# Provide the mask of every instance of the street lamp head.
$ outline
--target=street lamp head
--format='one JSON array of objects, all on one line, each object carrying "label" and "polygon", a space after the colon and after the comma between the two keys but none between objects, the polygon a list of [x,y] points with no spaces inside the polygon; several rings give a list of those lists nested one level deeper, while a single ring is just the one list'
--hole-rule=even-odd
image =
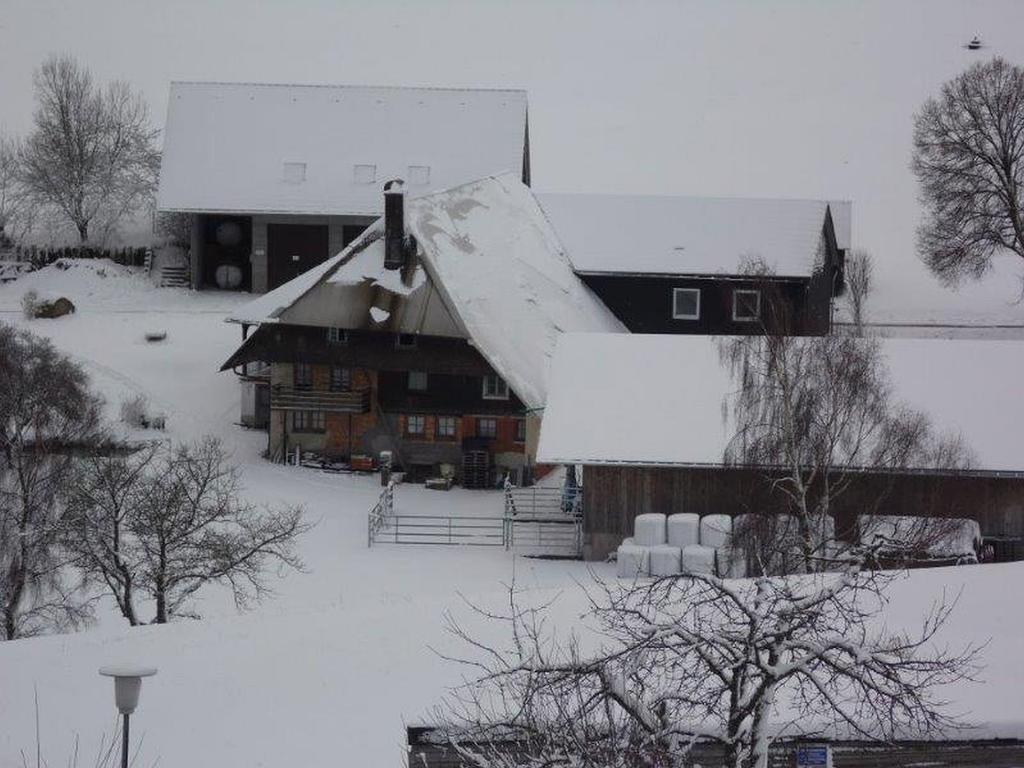
[{"label": "street lamp head", "polygon": [[99,673],[104,676],[113,677],[115,685],[115,695],[116,705],[120,713],[124,715],[131,715],[137,707],[141,688],[142,677],[154,676],[158,669],[151,667],[138,667],[118,665],[101,667]]}]

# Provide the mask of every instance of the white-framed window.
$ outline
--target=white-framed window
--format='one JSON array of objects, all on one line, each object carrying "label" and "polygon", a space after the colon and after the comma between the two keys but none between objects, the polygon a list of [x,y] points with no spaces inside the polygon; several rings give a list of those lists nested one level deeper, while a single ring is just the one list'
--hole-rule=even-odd
[{"label": "white-framed window", "polygon": [[354,182],[362,184],[371,184],[376,182],[376,164],[355,164],[353,168]]},{"label": "white-framed window", "polygon": [[347,344],[349,340],[348,330],[343,328],[333,327],[328,327],[327,332],[328,344],[341,345]]},{"label": "white-framed window", "polygon": [[526,419],[516,419],[515,441],[519,443],[525,443],[527,431],[526,428]]},{"label": "white-framed window", "polygon": [[308,432],[317,433],[325,431],[325,414],[321,411],[292,411],[292,432]]},{"label": "white-framed window", "polygon": [[427,372],[421,371],[409,371],[407,385],[409,390],[414,391],[425,391],[428,387],[428,376]]},{"label": "white-framed window", "polygon": [[351,369],[341,366],[336,365],[331,367],[330,384],[331,391],[351,391]]},{"label": "white-framed window", "polygon": [[497,420],[493,418],[478,418],[476,432],[478,437],[491,438],[495,438],[497,434]]},{"label": "white-framed window", "polygon": [[395,340],[395,346],[399,349],[415,349],[417,345],[417,338],[415,334],[403,334],[401,333],[396,335]]},{"label": "white-framed window", "polygon": [[430,181],[430,172],[431,170],[429,165],[410,165],[408,168],[408,177],[410,185],[427,185]]},{"label": "white-framed window", "polygon": [[307,166],[305,162],[283,162],[283,182],[295,184],[304,182],[306,179],[306,172]]},{"label": "white-framed window", "polygon": [[701,292],[699,288],[673,288],[673,319],[700,319],[701,297]]},{"label": "white-framed window", "polygon": [[295,389],[311,389],[313,382],[313,369],[311,364],[305,363],[295,363],[293,371],[293,381]]},{"label": "white-framed window", "polygon": [[759,290],[747,289],[738,289],[733,291],[733,302],[732,317],[733,321],[743,322],[756,321],[760,319],[761,309],[761,294]]},{"label": "white-framed window", "polygon": [[406,434],[413,436],[421,436],[425,435],[425,426],[426,418],[422,415],[410,415],[406,417]]},{"label": "white-framed window", "polygon": [[457,432],[457,424],[456,417],[452,416],[438,416],[436,419],[436,437],[439,439],[455,439]]},{"label": "white-framed window", "polygon": [[509,392],[507,384],[501,377],[496,374],[489,374],[483,377],[482,397],[485,399],[500,400],[507,400],[509,397]]}]

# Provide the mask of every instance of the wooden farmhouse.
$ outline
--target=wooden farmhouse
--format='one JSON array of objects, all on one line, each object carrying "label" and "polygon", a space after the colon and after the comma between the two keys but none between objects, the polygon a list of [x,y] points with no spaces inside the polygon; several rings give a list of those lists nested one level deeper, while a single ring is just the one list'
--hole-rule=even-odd
[{"label": "wooden farmhouse", "polygon": [[396,464],[415,477],[455,475],[467,486],[489,486],[506,476],[522,482],[534,472],[538,419],[545,403],[548,362],[558,336],[566,331],[625,332],[625,328],[574,273],[567,257],[534,196],[516,172],[473,182],[444,192],[408,199],[398,182],[383,193],[385,215],[341,253],[235,312],[233,319],[252,333],[224,365],[243,375],[243,417],[269,427],[269,456],[277,459],[296,449],[354,462],[391,450]]},{"label": "wooden farmhouse", "polygon": [[530,180],[526,92],[514,90],[451,89],[196,82],[173,82],[170,90],[157,202],[160,212],[188,214],[191,228],[189,267],[192,288],[227,288],[262,293],[278,287],[343,250],[383,213],[380,186],[390,178],[402,178],[413,195],[446,188],[490,174],[514,171],[525,184]]},{"label": "wooden farmhouse", "polygon": [[[634,517],[644,513],[746,514],[784,511],[781,498],[760,492],[772,468],[728,466],[722,461],[734,431],[722,405],[736,386],[720,358],[717,340],[709,337],[625,334],[567,334],[560,339],[552,366],[537,461],[582,466],[584,551],[590,559],[603,559],[632,533]],[[973,455],[970,469],[951,469],[940,464],[915,466],[886,473],[862,472],[832,504],[839,536],[850,536],[857,515],[869,509],[876,515],[929,516],[975,519],[998,560],[1019,558],[1024,531],[1024,473],[1017,444],[1024,427],[1024,411],[1019,398],[1020,363],[1015,342],[991,340],[895,339],[880,340],[897,401],[924,412],[939,431],[960,435]]]}]

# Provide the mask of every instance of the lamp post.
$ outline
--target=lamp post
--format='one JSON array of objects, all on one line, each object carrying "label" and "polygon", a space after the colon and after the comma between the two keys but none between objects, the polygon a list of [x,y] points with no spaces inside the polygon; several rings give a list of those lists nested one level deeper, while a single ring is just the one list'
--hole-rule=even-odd
[{"label": "lamp post", "polygon": [[100,667],[99,673],[104,676],[113,677],[115,686],[115,703],[123,719],[122,749],[121,762],[122,768],[128,768],[129,740],[129,728],[130,716],[135,710],[137,706],[141,689],[142,677],[154,676],[158,669],[151,667],[113,666]]}]

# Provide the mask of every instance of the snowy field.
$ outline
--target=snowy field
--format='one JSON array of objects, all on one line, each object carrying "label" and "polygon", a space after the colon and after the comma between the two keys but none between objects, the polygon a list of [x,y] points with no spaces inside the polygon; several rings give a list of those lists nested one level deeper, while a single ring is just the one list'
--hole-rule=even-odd
[{"label": "snowy field", "polygon": [[[47,269],[0,288],[0,320],[29,327],[83,364],[115,415],[123,397],[140,392],[167,415],[168,437],[190,440],[209,433],[221,436],[242,466],[248,494],[257,501],[302,503],[317,526],[298,543],[307,571],[287,574],[273,585],[277,595],[247,614],[239,614],[225,591],[215,587],[200,593],[197,606],[204,620],[130,629],[108,606],[101,607],[96,625],[83,632],[0,644],[0,768],[21,766],[20,750],[34,750],[33,695],[38,692],[44,756],[52,764],[67,762],[76,735],[88,763],[101,736],[114,730],[111,685],[95,671],[106,663],[136,661],[159,666],[159,676],[146,682],[132,733],[144,739],[138,765],[307,766],[344,764],[353,759],[374,767],[400,764],[405,725],[424,721],[446,686],[458,682],[461,671],[440,660],[434,651],[452,648],[442,622],[446,609],[466,615],[461,594],[478,603],[499,605],[511,580],[541,601],[558,595],[559,618],[570,628],[585,608],[574,581],[588,579],[588,565],[516,557],[499,549],[366,546],[366,514],[381,491],[376,477],[336,475],[271,465],[259,458],[266,435],[237,427],[237,386],[232,374],[216,371],[239,341],[239,328],[222,320],[246,296],[153,288],[144,277],[110,265],[79,265],[70,270]],[[1024,735],[1024,663],[1019,650],[1024,624],[1019,611],[1007,610],[1005,595],[1024,579],[1024,564],[921,571],[898,583],[890,620],[913,620],[943,590],[964,592],[947,639],[954,642],[992,640],[984,655],[990,667],[984,683],[951,693],[958,709],[979,724],[978,735]],[[454,490],[447,494],[404,485],[397,495],[401,512],[495,514],[501,511],[501,493]],[[30,287],[41,293],[65,293],[79,306],[73,317],[25,322],[19,312],[21,294]],[[141,337],[147,330],[166,330],[166,342],[148,345]],[[610,566],[595,565],[596,573],[610,578]]]}]

